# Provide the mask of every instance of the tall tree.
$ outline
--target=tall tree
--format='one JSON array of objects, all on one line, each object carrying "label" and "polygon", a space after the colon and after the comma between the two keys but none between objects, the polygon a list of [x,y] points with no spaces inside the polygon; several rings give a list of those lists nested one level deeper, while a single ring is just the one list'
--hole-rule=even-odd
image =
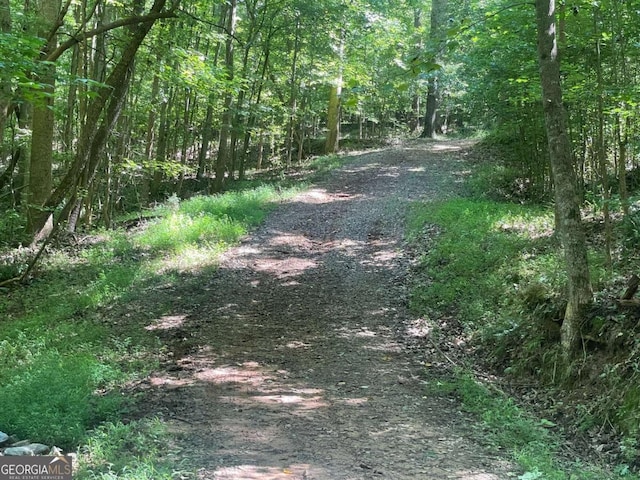
[{"label": "tall tree", "polygon": [[338,43],[336,48],[338,59],[338,72],[330,88],[329,100],[327,114],[327,135],[325,147],[325,153],[329,154],[334,153],[338,150],[339,145],[340,127],[340,111],[343,83],[343,68],[345,45],[345,38],[346,32],[342,28],[339,34]]},{"label": "tall tree", "polygon": [[[157,19],[175,16],[174,12],[180,2],[174,2],[170,9],[165,10],[166,0],[156,0],[146,16],[135,16],[116,24],[121,25],[131,25],[129,37],[120,57],[103,84],[98,88],[87,109],[86,119],[81,130],[77,148],[72,164],[60,183],[46,201],[45,206],[49,210],[59,206],[65,198],[69,198],[64,213],[70,213],[69,207],[77,203],[79,190],[90,185],[95,177],[109,136],[113,130],[123,107],[131,77],[131,70],[138,50]],[[67,49],[75,43],[71,41]]]},{"label": "tall tree", "polygon": [[[53,182],[52,175],[54,125],[55,127],[53,108],[55,76],[55,64],[51,63],[43,66],[40,70],[38,81],[43,85],[45,96],[39,101],[34,104],[32,115],[32,132],[28,190],[28,206],[27,213],[29,233],[34,234],[43,227],[46,218],[51,217],[42,208],[51,192]],[[59,15],[63,16],[61,0],[41,0],[37,6],[37,10],[39,29],[38,35],[46,40],[40,57],[44,58],[57,47],[57,30],[59,26]]]},{"label": "tall tree", "polygon": [[555,188],[555,197],[557,216],[557,228],[563,245],[568,283],[567,305],[561,330],[561,341],[564,353],[569,360],[581,346],[581,335],[580,330],[586,309],[592,301],[592,293],[587,256],[586,239],[582,223],[580,209],[581,203],[577,187],[577,181],[572,160],[572,151],[568,132],[569,128],[566,111],[563,105],[557,32],[555,0],[536,0],[538,51],[543,104],[551,165]]},{"label": "tall tree", "polygon": [[[443,42],[446,34],[447,14],[447,0],[432,0],[430,22],[431,28],[429,37],[433,54],[432,63],[437,63],[438,57],[442,54]],[[438,80],[438,70],[434,70],[429,78],[428,87],[424,129],[421,135],[424,138],[433,138],[437,130],[437,106],[439,90]]]},{"label": "tall tree", "polygon": [[[0,141],[2,140],[8,112],[12,99],[11,85],[9,79],[4,75],[0,74]],[[11,33],[12,27],[10,4],[10,0],[0,0],[0,34],[6,35]]]},{"label": "tall tree", "polygon": [[[229,143],[233,117],[232,105],[234,97],[231,87],[225,96],[223,109],[221,119],[221,125],[219,141],[218,155],[215,172],[214,187],[215,191],[221,191],[223,186],[225,175],[230,157],[230,145]],[[226,26],[227,38],[225,46],[225,64],[228,81],[231,83],[234,78],[234,50],[235,34],[237,22],[237,0],[231,0],[227,6]]]}]

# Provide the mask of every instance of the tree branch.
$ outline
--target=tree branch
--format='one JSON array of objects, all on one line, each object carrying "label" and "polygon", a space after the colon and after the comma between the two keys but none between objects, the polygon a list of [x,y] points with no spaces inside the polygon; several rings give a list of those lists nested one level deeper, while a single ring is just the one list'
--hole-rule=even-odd
[{"label": "tree branch", "polygon": [[183,10],[179,10],[182,14],[200,23],[217,28],[218,29],[235,40],[239,46],[243,47],[244,45],[242,41],[235,35],[230,32],[226,26],[217,24],[213,22],[203,19]]},{"label": "tree branch", "polygon": [[51,62],[55,61],[67,50],[79,43],[87,39],[108,31],[125,26],[135,24],[153,22],[159,19],[170,18],[176,18],[177,14],[172,10],[168,10],[170,11],[154,13],[142,16],[132,17],[118,20],[101,26],[96,28],[73,36],[50,53],[42,60]]}]

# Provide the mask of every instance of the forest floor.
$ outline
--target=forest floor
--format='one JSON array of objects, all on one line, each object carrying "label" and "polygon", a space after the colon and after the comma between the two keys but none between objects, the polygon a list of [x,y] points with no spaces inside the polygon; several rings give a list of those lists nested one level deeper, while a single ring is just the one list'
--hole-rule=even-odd
[{"label": "forest floor", "polygon": [[157,333],[168,347],[162,367],[137,388],[145,393],[144,415],[157,415],[169,424],[174,440],[169,450],[176,464],[204,479],[454,479],[477,480],[516,478],[521,470],[483,447],[474,436],[474,422],[451,396],[429,394],[428,385],[439,378],[429,370],[429,365],[442,359],[431,358],[426,332],[408,308],[408,278],[413,258],[403,239],[405,219],[411,201],[435,201],[455,195],[465,174],[464,154],[471,144],[467,141],[411,141],[387,149],[361,154],[317,184],[276,208],[259,228],[223,256],[216,271],[184,274],[177,284],[155,286],[143,299],[126,307],[134,311],[160,312],[144,327]]}]

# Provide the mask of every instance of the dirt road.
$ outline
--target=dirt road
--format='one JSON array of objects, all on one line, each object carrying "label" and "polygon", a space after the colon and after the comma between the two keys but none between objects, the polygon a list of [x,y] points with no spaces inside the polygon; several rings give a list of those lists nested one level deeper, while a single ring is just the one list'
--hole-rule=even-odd
[{"label": "dirt road", "polygon": [[406,308],[406,277],[410,260],[403,250],[403,225],[408,203],[415,200],[430,201],[454,194],[464,169],[464,142],[414,142],[362,155],[321,183],[277,208],[262,226],[237,247],[226,253],[216,273],[184,280],[182,286],[155,295],[171,297],[171,310],[149,325],[159,330],[173,357],[164,369],[148,380],[149,410],[165,418],[175,435],[176,464],[196,471],[199,479],[452,479],[481,480],[514,478],[512,465],[491,455],[471,439],[469,419],[459,411],[455,400],[427,394],[429,358],[416,346],[414,317]]}]

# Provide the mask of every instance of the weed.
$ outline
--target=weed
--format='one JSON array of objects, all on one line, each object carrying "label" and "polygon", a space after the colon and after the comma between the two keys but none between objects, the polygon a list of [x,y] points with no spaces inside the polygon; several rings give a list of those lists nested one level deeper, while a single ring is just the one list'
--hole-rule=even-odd
[{"label": "weed", "polygon": [[426,222],[439,225],[442,231],[435,246],[422,257],[421,264],[424,274],[430,278],[429,287],[413,291],[413,307],[419,309],[426,307],[445,309],[457,308],[466,324],[483,323],[488,318],[495,318],[505,302],[513,292],[514,282],[519,274],[516,268],[520,261],[528,257],[525,248],[531,249],[532,237],[534,243],[544,244],[548,229],[547,216],[542,210],[536,214],[520,206],[484,201],[474,201],[466,199],[456,199],[444,203],[416,205],[409,225],[414,238]]},{"label": "weed", "polygon": [[3,211],[0,217],[0,245],[5,246],[9,245],[15,247],[19,245],[28,243],[28,238],[25,233],[26,217],[17,210],[15,209],[8,209]]},{"label": "weed", "polygon": [[455,394],[461,401],[463,409],[475,415],[481,422],[476,435],[481,442],[493,449],[511,452],[514,458],[525,471],[518,479],[523,480],[543,479],[548,480],[598,480],[619,478],[618,474],[604,471],[595,466],[584,464],[577,460],[560,460],[561,439],[554,431],[556,425],[549,420],[536,418],[521,408],[509,397],[490,385],[478,382],[470,372],[459,370],[446,382],[442,382],[429,386],[432,394]]},{"label": "weed", "polygon": [[[96,480],[118,479],[135,480],[168,480],[176,478],[179,462],[170,450],[170,438],[163,423],[157,419],[145,419],[125,424],[121,422],[107,422],[89,433],[86,443],[79,452],[79,469],[76,479],[81,480],[89,479]],[[185,472],[180,472],[180,478],[185,478]]]},{"label": "weed", "polygon": [[198,196],[176,205],[161,207],[159,213],[165,215],[152,224],[134,240],[137,246],[150,249],[155,252],[176,252],[182,249],[195,246],[204,247],[215,251],[235,243],[247,232],[247,228],[262,221],[266,212],[274,202],[284,196],[273,187],[263,186],[249,191],[235,192],[210,197]]},{"label": "weed", "polygon": [[[563,259],[553,234],[553,212],[545,208],[467,198],[437,203],[415,205],[409,226],[409,238],[422,254],[414,276],[410,305],[419,312],[454,312],[464,326],[471,345],[503,372],[512,376],[532,376],[544,382],[559,384],[565,379],[558,376],[556,366],[562,354],[559,344],[560,322],[566,306],[564,302],[566,278]],[[528,415],[509,398],[475,381],[469,373],[461,372],[451,383],[440,387],[458,394],[465,408],[482,420],[481,436],[493,448],[508,449],[525,471],[520,479],[588,479],[617,478],[616,474],[604,472],[571,460],[568,465],[557,461],[559,440],[551,423]],[[625,461],[629,464],[636,462],[637,414],[640,404],[637,383],[638,373],[633,370],[634,353],[614,372],[599,380],[608,394],[603,397],[596,395],[584,409],[585,428],[593,427],[596,417],[614,421],[628,437],[624,446]],[[608,276],[602,256],[590,254],[593,285],[602,285]],[[609,316],[593,321],[592,329],[606,328]],[[620,475],[630,475],[628,466]],[[625,382],[620,372],[627,371]]]},{"label": "weed", "polygon": [[100,363],[95,359],[87,355],[65,356],[49,351],[30,363],[28,367],[16,370],[0,392],[0,403],[3,407],[0,411],[0,424],[7,430],[23,438],[35,438],[44,443],[55,444],[64,448],[71,448],[84,438],[85,429],[96,422],[108,418],[120,410],[120,398],[112,396],[101,398],[93,396],[96,389],[119,374],[116,371]]},{"label": "weed", "polygon": [[315,159],[310,163],[309,168],[315,172],[320,175],[327,173],[332,170],[336,169],[344,163],[344,159],[336,155],[325,155],[327,156],[322,156]]}]

